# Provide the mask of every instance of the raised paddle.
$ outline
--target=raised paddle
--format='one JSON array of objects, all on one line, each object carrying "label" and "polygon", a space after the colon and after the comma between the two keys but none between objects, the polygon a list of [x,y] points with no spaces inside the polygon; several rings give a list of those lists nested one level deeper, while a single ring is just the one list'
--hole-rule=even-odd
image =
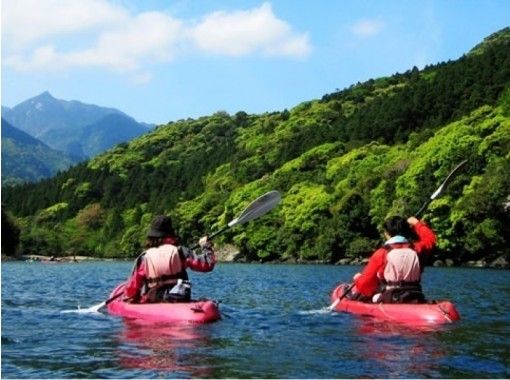
[{"label": "raised paddle", "polygon": [[[237,225],[243,224],[248,222],[265,214],[272,209],[280,202],[281,198],[281,194],[277,191],[273,190],[273,191],[268,192],[254,200],[247,208],[245,208],[239,216],[231,221],[221,229],[208,236],[208,239],[212,239],[218,235],[224,232],[228,229]],[[195,249],[200,245],[196,244],[190,248]]]},{"label": "raised paddle", "polygon": [[[228,224],[218,231],[208,236],[208,239],[212,239],[218,235],[224,232],[228,229],[237,225],[243,224],[248,222],[265,214],[274,208],[281,200],[281,194],[277,191],[272,191],[268,192],[254,200],[248,207],[246,207],[238,217],[230,221]],[[119,292],[118,294],[98,304],[85,309],[78,309],[77,312],[88,313],[88,312],[92,313],[97,312],[102,308],[121,296],[124,292]],[[196,244],[191,249],[195,249],[200,245]]]},{"label": "raised paddle", "polygon": [[[436,190],[430,197],[415,214],[416,217],[420,216],[426,209],[430,203],[440,195],[445,190],[448,185],[453,179],[455,174],[469,161],[465,160],[460,163],[450,172],[446,178],[440,185]],[[354,286],[354,283],[352,283],[341,296],[330,305],[327,309],[331,311],[335,309],[339,302],[351,291]]]},{"label": "raised paddle", "polygon": [[422,213],[434,199],[436,199],[443,191],[453,179],[455,175],[455,174],[469,161],[465,160],[460,163],[450,172],[446,178],[436,190],[430,197],[415,214],[416,217],[420,216]]}]

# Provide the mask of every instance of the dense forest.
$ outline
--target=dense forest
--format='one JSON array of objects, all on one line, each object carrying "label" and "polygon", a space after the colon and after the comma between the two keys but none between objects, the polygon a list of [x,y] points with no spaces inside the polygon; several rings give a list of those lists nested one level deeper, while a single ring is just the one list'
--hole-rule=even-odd
[{"label": "dense forest", "polygon": [[440,198],[430,204],[423,217],[438,234],[437,257],[450,258],[456,263],[485,259],[508,258],[510,250],[510,73],[510,27],[492,35],[459,59],[367,81],[283,111],[256,115],[239,112],[234,115],[221,112],[199,118],[172,122],[44,181],[2,188],[2,215],[19,230],[18,252],[25,254],[65,255],[91,255],[99,257],[134,257],[141,251],[148,224],[155,214],[164,213],[171,215],[183,241],[192,242],[204,234],[220,229],[255,198],[270,190],[279,190],[283,196],[281,204],[269,214],[242,227],[231,229],[217,238],[216,244],[233,243],[246,260],[270,261],[274,260],[336,262],[342,259],[367,257],[381,240],[379,225],[390,214],[412,215],[433,192],[454,166],[466,158],[469,162]]}]

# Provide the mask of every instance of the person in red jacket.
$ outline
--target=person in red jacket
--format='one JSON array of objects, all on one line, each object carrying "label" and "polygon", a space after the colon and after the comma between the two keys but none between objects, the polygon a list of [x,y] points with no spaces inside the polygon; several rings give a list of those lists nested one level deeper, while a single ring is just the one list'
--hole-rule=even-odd
[{"label": "person in red jacket", "polygon": [[144,303],[186,301],[191,300],[191,285],[188,280],[186,269],[202,272],[208,272],[213,270],[216,262],[214,251],[206,235],[198,241],[202,251],[199,255],[194,251],[178,245],[178,239],[174,231],[170,216],[160,215],[154,219],[148,232],[146,243],[146,249],[137,259],[131,275],[126,284],[124,291],[124,301]]},{"label": "person in red jacket", "polygon": [[[414,217],[406,219],[399,216],[395,216],[386,220],[383,225],[386,242],[372,254],[366,266],[361,273],[354,275],[351,293],[346,297],[367,302],[400,303],[422,303],[426,301],[422,291],[420,281],[426,259],[435,245],[436,237],[433,231],[423,222]],[[413,240],[414,235],[417,239]]]}]

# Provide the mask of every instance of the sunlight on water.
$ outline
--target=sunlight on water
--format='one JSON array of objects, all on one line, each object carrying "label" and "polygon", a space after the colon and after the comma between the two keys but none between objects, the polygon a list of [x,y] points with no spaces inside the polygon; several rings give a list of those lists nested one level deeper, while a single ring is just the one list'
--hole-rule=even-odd
[{"label": "sunlight on water", "polygon": [[298,313],[301,315],[306,315],[323,314],[327,314],[335,312],[329,307],[331,306],[327,306],[320,309],[310,310],[299,311]]},{"label": "sunlight on water", "polygon": [[67,314],[71,313],[84,314],[96,313],[100,313],[100,311],[94,308],[89,308],[83,309],[79,308],[77,309],[63,310],[59,312],[62,314]]},{"label": "sunlight on water", "polygon": [[73,313],[85,314],[90,313],[99,313],[99,310],[105,306],[105,302],[101,302],[101,303],[92,306],[88,308],[82,309],[79,304],[78,309],[64,310],[63,309],[60,313],[62,314]]}]

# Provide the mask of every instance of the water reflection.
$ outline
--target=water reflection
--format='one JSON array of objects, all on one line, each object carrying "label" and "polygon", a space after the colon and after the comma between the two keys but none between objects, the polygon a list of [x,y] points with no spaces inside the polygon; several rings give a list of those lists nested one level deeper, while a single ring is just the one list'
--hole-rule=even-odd
[{"label": "water reflection", "polygon": [[385,377],[436,377],[440,375],[438,363],[442,362],[449,354],[440,343],[438,336],[445,327],[441,326],[410,326],[401,324],[387,323],[368,318],[359,318],[356,322],[356,334],[362,338],[362,343],[359,348],[361,356],[372,363],[373,368],[377,368],[376,373],[386,373]]},{"label": "water reflection", "polygon": [[120,364],[123,368],[149,370],[157,370],[174,373],[172,377],[184,377],[203,378],[212,376],[212,368],[208,366],[202,355],[196,354],[200,349],[209,346],[208,330],[202,326],[189,324],[175,325],[148,324],[132,320],[125,320],[123,329],[119,334],[120,345],[118,355]]}]

